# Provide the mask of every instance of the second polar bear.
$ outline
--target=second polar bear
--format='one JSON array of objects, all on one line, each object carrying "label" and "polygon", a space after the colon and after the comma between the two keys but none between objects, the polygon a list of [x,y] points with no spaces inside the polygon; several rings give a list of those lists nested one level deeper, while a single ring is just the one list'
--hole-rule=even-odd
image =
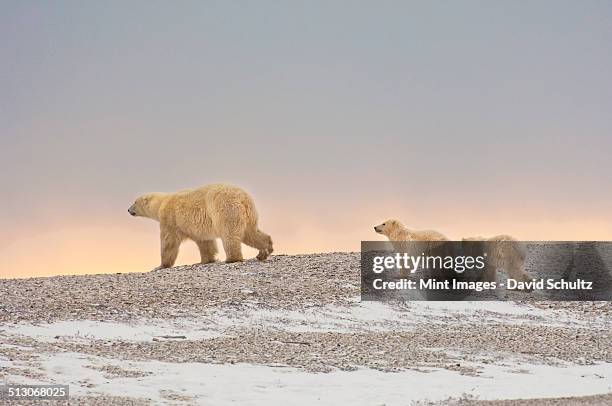
[{"label": "second polar bear", "polygon": [[273,244],[270,236],[258,229],[258,217],[253,200],[245,191],[235,186],[224,184],[211,184],[199,188],[184,190],[174,193],[151,193],[138,197],[128,211],[132,216],[143,216],[160,222],[161,253],[161,268],[168,268],[174,266],[181,243],[188,238],[195,241],[199,248],[201,256],[201,263],[215,262],[217,251],[216,238],[221,238],[226,257],[226,262],[235,262],[243,260],[241,245],[243,243],[259,250],[257,259],[264,260],[273,252]]},{"label": "second polar bear", "polygon": [[[483,280],[490,281],[496,281],[496,269],[504,269],[507,273],[509,277],[522,282],[526,282],[532,280],[529,274],[524,271],[524,264],[526,257],[526,248],[523,244],[510,236],[506,235],[499,235],[488,238],[482,237],[464,238],[463,241],[469,242],[483,242],[483,247],[489,254],[487,261],[488,266],[486,272],[483,276]],[[411,230],[405,227],[399,220],[391,219],[373,228],[378,233],[384,235],[392,242],[405,241],[424,241],[428,242],[437,241],[449,241],[447,237],[440,233],[432,230]],[[401,246],[397,244],[396,249]]]},{"label": "second polar bear", "polygon": [[378,233],[387,236],[390,241],[448,241],[448,238],[436,231],[432,230],[411,230],[407,228],[399,221],[394,219],[391,219],[373,228]]}]

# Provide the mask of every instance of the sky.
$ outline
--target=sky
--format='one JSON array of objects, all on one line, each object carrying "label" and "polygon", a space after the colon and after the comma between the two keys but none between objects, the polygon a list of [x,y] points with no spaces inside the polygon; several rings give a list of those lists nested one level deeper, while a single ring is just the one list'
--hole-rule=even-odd
[{"label": "sky", "polygon": [[[380,240],[371,227],[393,216],[413,228],[435,228],[452,238],[507,233],[524,240],[612,240],[612,158],[612,1],[314,1],[60,1],[0,1],[0,184],[3,204],[0,210],[0,277],[144,271],[159,265],[159,226],[151,220],[130,217],[126,210],[140,193],[175,190],[219,182],[237,184],[253,194],[260,214],[260,228],[273,236],[276,253],[358,251],[362,240]],[[196,245],[185,244],[177,264],[198,262]]]}]

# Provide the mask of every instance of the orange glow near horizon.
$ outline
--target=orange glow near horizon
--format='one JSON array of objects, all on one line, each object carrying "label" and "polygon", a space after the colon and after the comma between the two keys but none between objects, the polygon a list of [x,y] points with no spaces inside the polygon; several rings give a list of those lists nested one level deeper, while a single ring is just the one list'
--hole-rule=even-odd
[{"label": "orange glow near horizon", "polygon": [[[3,261],[0,278],[19,278],[62,275],[137,272],[149,271],[159,265],[159,244],[156,224],[147,220],[127,218],[88,226],[75,224],[35,233],[32,229],[22,231],[21,236],[3,245],[2,251]],[[361,240],[384,240],[383,236],[374,233],[372,227],[387,218],[365,219],[355,213],[333,223],[308,218],[297,224],[271,221],[261,227],[273,236],[276,254],[293,254],[350,251],[359,251]],[[418,223],[405,220],[407,225],[417,229],[430,228],[439,230],[450,238],[457,239],[467,236],[480,235],[484,236],[505,233],[524,240],[612,240],[612,232],[609,224],[595,219],[582,221],[532,220],[495,222],[494,227],[484,220],[455,219],[452,227],[441,227],[442,222],[452,223],[445,217],[428,227],[436,216]],[[199,262],[199,255],[195,244],[186,241],[181,248],[177,265],[193,264]],[[257,251],[243,246],[245,258],[253,258]],[[223,250],[219,240],[219,259],[224,259]]]}]

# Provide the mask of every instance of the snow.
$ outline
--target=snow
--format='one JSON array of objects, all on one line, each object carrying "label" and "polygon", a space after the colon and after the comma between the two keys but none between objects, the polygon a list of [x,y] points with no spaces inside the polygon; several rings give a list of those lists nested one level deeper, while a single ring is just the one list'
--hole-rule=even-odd
[{"label": "snow", "polygon": [[184,336],[189,340],[207,339],[221,336],[234,328],[257,328],[280,329],[292,332],[326,332],[389,331],[410,330],[422,323],[435,324],[489,323],[496,322],[520,324],[531,323],[540,325],[561,326],[573,325],[592,328],[598,326],[597,322],[580,320],[561,310],[546,310],[514,302],[479,302],[460,301],[456,302],[410,302],[400,305],[391,305],[380,302],[362,302],[346,307],[331,305],[311,308],[299,311],[290,310],[251,309],[240,311],[217,309],[202,317],[178,318],[170,320],[155,319],[126,323],[85,320],[61,321],[53,323],[32,325],[23,323],[4,325],[2,329],[13,335],[22,335],[45,341],[53,340],[57,338],[74,340],[104,340],[151,341],[154,337],[167,336]]},{"label": "snow", "polygon": [[3,326],[4,331],[13,335],[23,335],[43,341],[49,341],[57,339],[68,339],[73,341],[100,340],[149,341],[156,337],[184,335],[186,330],[190,333],[188,339],[196,340],[213,338],[220,335],[216,332],[204,329],[202,325],[193,325],[194,321],[186,319],[177,321],[155,320],[142,321],[134,323],[126,323],[83,320],[62,321],[46,324],[27,324],[23,323]]},{"label": "snow", "polygon": [[[164,402],[159,391],[166,390],[195,398],[200,403],[220,405],[231,404],[259,405],[266,404],[303,404],[336,405],[407,404],[411,401],[427,399],[434,401],[468,394],[483,399],[512,399],[593,395],[612,391],[612,364],[607,363],[592,365],[564,367],[527,364],[508,366],[486,366],[481,376],[465,376],[453,371],[430,368],[427,372],[409,371],[388,373],[367,369],[326,373],[310,373],[295,369],[241,364],[227,365],[191,363],[170,363],[154,361],[140,362],[122,361],[71,353],[47,355],[42,364],[52,381],[70,385],[71,395],[84,395],[93,392],[111,395],[149,398],[159,403]],[[105,378],[102,372],[85,367],[89,365],[100,366],[111,365],[130,370],[147,371],[149,375],[138,378]],[[82,382],[93,384],[92,388],[81,387]],[[525,373],[511,372],[518,368],[529,371]]]},{"label": "snow", "polygon": [[[419,371],[384,372],[368,369],[322,373],[311,373],[291,367],[242,364],[177,363],[155,361],[129,361],[68,352],[51,354],[39,354],[42,368],[46,376],[43,382],[17,375],[9,376],[14,383],[47,383],[70,384],[71,395],[90,395],[101,394],[151,399],[156,403],[167,403],[163,390],[189,397],[199,404],[239,404],[254,405],[282,403],[332,405],[350,403],[354,405],[388,404],[408,404],[415,400],[441,400],[466,394],[483,399],[511,399],[591,395],[612,392],[612,364],[578,365],[559,362],[558,366],[534,364],[506,357],[502,365],[484,362],[471,364],[482,372],[477,376],[462,375],[455,371],[436,368],[423,368]],[[322,331],[349,332],[410,330],[420,325],[437,323],[449,326],[471,323],[484,326],[500,321],[507,324],[526,323],[601,328],[600,322],[572,317],[571,312],[533,307],[526,303],[508,302],[413,302],[401,303],[359,302],[355,300],[352,306],[316,306],[302,310],[276,310],[252,308],[240,311],[218,308],[201,317],[143,320],[130,323],[83,320],[62,321],[48,324],[3,324],[1,334],[14,337],[27,336],[40,341],[67,340],[78,342],[98,340],[145,342],[164,336],[185,336],[187,340],[203,340],[230,334],[234,328],[258,329],[280,329],[293,332]],[[112,366],[146,373],[140,377],[112,377],[92,367]]]}]

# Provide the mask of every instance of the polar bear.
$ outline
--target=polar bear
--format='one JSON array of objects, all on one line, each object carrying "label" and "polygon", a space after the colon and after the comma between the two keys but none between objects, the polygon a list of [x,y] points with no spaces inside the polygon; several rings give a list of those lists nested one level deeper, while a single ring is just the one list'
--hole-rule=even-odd
[{"label": "polar bear", "polygon": [[[390,219],[374,227],[375,232],[384,235],[388,238],[396,252],[417,256],[424,252],[428,252],[440,245],[438,241],[448,241],[448,238],[439,232],[432,230],[411,230],[404,226],[399,220]],[[407,277],[405,270],[400,270],[400,277]],[[416,243],[407,244],[406,241]]]},{"label": "polar bear", "polygon": [[475,237],[463,238],[462,241],[472,241],[483,242],[483,250],[488,253],[487,264],[487,273],[484,277],[485,280],[496,281],[496,273],[498,269],[502,269],[506,271],[508,277],[521,282],[529,282],[533,278],[524,270],[524,266],[527,255],[527,248],[523,243],[508,235],[498,235],[489,238],[480,236]]},{"label": "polar bear", "polygon": [[271,237],[257,228],[258,217],[253,200],[245,191],[235,186],[224,184],[210,184],[200,188],[184,190],[174,193],[151,193],[139,196],[127,212],[133,216],[145,217],[159,221],[160,225],[161,251],[161,265],[158,269],[173,267],[177,257],[180,244],[187,239],[193,240],[199,247],[202,264],[215,262],[217,252],[216,237],[221,239],[228,263],[242,261],[241,242],[260,250],[256,258],[263,261],[274,251]]},{"label": "polar bear", "polygon": [[[524,265],[526,257],[526,248],[524,244],[510,236],[506,235],[499,235],[492,237],[477,237],[463,238],[462,241],[468,242],[467,249],[475,247],[469,243],[480,242],[484,243],[480,249],[484,249],[488,254],[487,261],[487,268],[482,280],[489,281],[496,281],[497,270],[501,269],[505,270],[509,277],[518,281],[526,282],[532,280],[531,276],[524,270]],[[403,245],[397,242],[405,241],[425,242],[438,241],[449,241],[447,237],[437,231],[429,230],[411,230],[405,227],[399,220],[391,219],[373,228],[378,233],[384,235],[393,243],[396,250]]]},{"label": "polar bear", "polygon": [[374,230],[378,233],[386,236],[391,241],[448,241],[448,238],[439,232],[432,230],[411,230],[406,227],[399,221],[394,219],[390,219],[383,223],[374,227]]}]

